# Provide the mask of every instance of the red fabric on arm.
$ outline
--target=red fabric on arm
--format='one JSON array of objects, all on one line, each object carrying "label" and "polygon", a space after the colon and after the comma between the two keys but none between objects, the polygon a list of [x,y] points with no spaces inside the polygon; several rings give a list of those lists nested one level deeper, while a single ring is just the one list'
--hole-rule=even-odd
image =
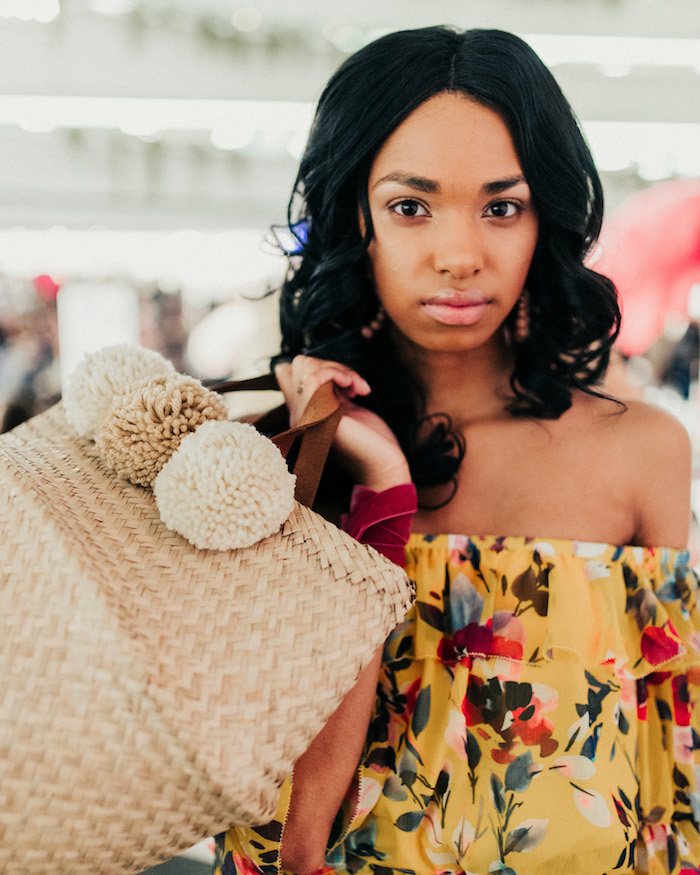
[{"label": "red fabric on arm", "polygon": [[353,490],[349,512],[341,517],[341,527],[349,534],[357,540],[373,547],[399,566],[404,566],[404,548],[410,534],[412,518],[417,508],[416,488],[413,484],[401,484],[379,492],[364,486],[356,486]]}]

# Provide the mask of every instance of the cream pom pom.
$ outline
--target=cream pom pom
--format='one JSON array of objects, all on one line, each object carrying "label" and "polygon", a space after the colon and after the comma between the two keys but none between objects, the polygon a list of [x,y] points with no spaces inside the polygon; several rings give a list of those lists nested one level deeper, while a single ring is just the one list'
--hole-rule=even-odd
[{"label": "cream pom pom", "polygon": [[227,419],[228,413],[226,405],[220,395],[207,389],[196,379],[180,374],[174,374],[167,376],[147,377],[132,383],[116,394],[110,408],[95,435],[96,445],[106,465],[135,484],[151,487],[157,475],[179,446],[183,438],[207,421]]},{"label": "cream pom pom", "polygon": [[289,471],[283,457],[275,445],[248,424],[228,421],[204,423],[195,433],[183,440],[180,447],[156,478],[154,491],[161,518],[168,528],[182,535],[198,548],[219,550],[234,549],[249,546],[277,531],[293,511],[295,477]]},{"label": "cream pom pom", "polygon": [[108,412],[115,394],[134,381],[149,376],[173,374],[175,370],[172,364],[160,354],[150,349],[123,344],[104,348],[86,356],[71,374],[63,400],[67,420],[82,437],[93,438],[101,422]]}]

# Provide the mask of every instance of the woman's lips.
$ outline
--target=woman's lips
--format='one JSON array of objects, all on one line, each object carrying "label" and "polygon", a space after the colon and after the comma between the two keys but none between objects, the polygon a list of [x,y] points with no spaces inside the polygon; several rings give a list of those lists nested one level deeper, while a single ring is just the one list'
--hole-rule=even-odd
[{"label": "woman's lips", "polygon": [[440,323],[450,325],[471,325],[477,323],[491,302],[482,295],[470,293],[456,293],[447,295],[438,295],[422,303],[422,307],[427,314]]}]

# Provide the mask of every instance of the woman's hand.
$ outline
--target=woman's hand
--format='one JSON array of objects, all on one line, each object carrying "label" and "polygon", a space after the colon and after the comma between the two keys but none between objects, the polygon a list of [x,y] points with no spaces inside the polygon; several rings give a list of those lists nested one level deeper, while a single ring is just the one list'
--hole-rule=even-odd
[{"label": "woman's hand", "polygon": [[334,448],[343,466],[356,483],[378,491],[411,481],[409,469],[404,455],[392,431],[378,415],[352,402],[353,398],[368,395],[371,390],[366,381],[353,370],[335,362],[299,355],[290,363],[279,365],[274,371],[289,408],[291,426],[297,425],[306,405],[318,387],[332,380],[343,414],[334,439]]}]

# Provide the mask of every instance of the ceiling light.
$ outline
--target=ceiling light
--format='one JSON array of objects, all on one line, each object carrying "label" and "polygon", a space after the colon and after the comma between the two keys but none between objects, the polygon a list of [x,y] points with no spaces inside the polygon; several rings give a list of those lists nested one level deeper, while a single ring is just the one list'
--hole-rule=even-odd
[{"label": "ceiling light", "polygon": [[567,64],[592,64],[602,67],[614,68],[643,66],[652,67],[691,67],[700,72],[700,40],[687,38],[670,38],[615,36],[597,36],[573,34],[519,34],[527,41],[549,67]]}]

